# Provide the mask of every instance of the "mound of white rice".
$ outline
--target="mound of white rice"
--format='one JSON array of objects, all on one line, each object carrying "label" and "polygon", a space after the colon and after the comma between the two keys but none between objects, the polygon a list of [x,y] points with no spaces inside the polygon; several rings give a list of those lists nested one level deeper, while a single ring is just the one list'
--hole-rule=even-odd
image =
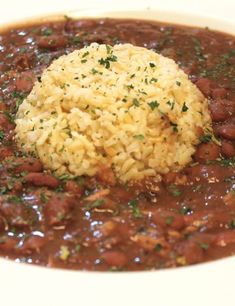
[{"label": "mound of white rice", "polygon": [[106,45],[94,44],[61,57],[53,62],[43,73],[40,81],[36,82],[32,91],[19,108],[16,121],[16,138],[19,145],[24,151],[36,153],[46,167],[54,171],[59,175],[68,174],[74,176],[85,175],[94,176],[100,164],[110,165],[119,179],[124,181],[141,179],[146,176],[153,176],[173,170],[178,171],[191,161],[191,157],[195,150],[195,146],[199,141],[200,130],[210,129],[211,122],[206,99],[174,61],[149,50],[128,44],[120,44],[113,47]]}]

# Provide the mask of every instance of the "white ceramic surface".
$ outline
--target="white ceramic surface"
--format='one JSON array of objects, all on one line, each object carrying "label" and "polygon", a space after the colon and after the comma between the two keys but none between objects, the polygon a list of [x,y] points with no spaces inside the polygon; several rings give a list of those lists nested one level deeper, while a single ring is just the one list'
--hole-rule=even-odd
[{"label": "white ceramic surface", "polygon": [[[113,306],[149,306],[153,305],[164,306],[210,306],[235,305],[234,288],[235,256],[218,261],[189,267],[149,272],[115,273],[101,273],[70,271],[55,269],[50,269],[15,263],[11,261],[0,259],[0,306],[72,306],[76,305]],[[235,0],[216,1],[212,0],[166,0],[162,1],[146,0],[93,1],[85,0],[43,0],[39,1],[27,0],[0,0],[1,7],[0,12],[0,24],[4,24],[18,20],[23,20],[27,18],[55,13],[65,13],[76,10],[72,14],[78,16],[125,16],[154,19],[195,25],[208,26],[235,34],[235,22],[234,18],[235,6]]]}]

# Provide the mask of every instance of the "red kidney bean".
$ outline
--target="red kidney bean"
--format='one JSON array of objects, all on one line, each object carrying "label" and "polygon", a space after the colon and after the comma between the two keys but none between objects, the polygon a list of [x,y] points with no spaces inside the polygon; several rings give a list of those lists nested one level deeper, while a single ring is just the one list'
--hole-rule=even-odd
[{"label": "red kidney bean", "polygon": [[225,157],[231,158],[235,156],[235,144],[231,142],[226,140],[222,140],[222,145],[221,149],[222,153]]},{"label": "red kidney bean", "polygon": [[32,157],[28,157],[24,158],[23,157],[21,158],[17,158],[13,160],[11,164],[9,164],[10,168],[16,173],[27,172],[41,172],[43,169],[42,163],[37,159]]},{"label": "red kidney bean", "polygon": [[227,168],[221,168],[221,166],[217,164],[211,164],[205,165],[199,164],[192,167],[185,168],[185,172],[188,176],[188,180],[191,181],[198,182],[202,181],[211,182],[218,182],[223,181],[226,177],[234,175],[234,171],[231,167]]},{"label": "red kidney bean", "polygon": [[25,71],[27,72],[22,72],[16,79],[15,83],[16,87],[16,90],[26,92],[30,92],[33,87],[35,81],[35,77],[34,73],[30,71]]},{"label": "red kidney bean", "polygon": [[1,239],[0,248],[1,251],[9,252],[10,251],[16,251],[17,244],[19,243],[18,239],[14,237],[6,236]]},{"label": "red kidney bean", "polygon": [[65,185],[65,191],[69,192],[70,193],[71,193],[77,197],[79,197],[79,199],[82,195],[84,190],[84,188],[79,185],[75,182],[71,180],[68,180]]},{"label": "red kidney bean", "polygon": [[158,225],[163,228],[167,228],[168,227],[178,230],[182,229],[185,226],[184,217],[172,211],[160,210],[157,211],[152,214],[152,219],[155,224]]},{"label": "red kidney bean", "polygon": [[61,224],[67,219],[70,217],[69,215],[76,203],[75,198],[67,195],[60,194],[56,194],[47,202],[45,208],[44,207],[45,215],[46,219],[50,226],[51,225],[57,225]]},{"label": "red kidney bean", "polygon": [[0,114],[0,129],[3,130],[4,130],[12,129],[10,128],[14,126],[9,122],[9,120],[6,115],[5,115],[1,113]]},{"label": "red kidney bean", "polygon": [[163,183],[166,185],[176,184],[177,185],[185,185],[187,182],[187,177],[184,175],[180,173],[174,172],[170,172],[166,174],[163,177]]},{"label": "red kidney bean", "polygon": [[206,78],[202,78],[200,79],[195,83],[196,85],[203,94],[207,97],[209,97],[211,95],[212,91],[213,85],[212,81]]},{"label": "red kidney bean", "polygon": [[24,176],[24,180],[25,182],[33,184],[35,186],[45,186],[54,189],[59,186],[59,180],[53,176],[49,174],[39,173],[30,173]]},{"label": "red kidney bean", "polygon": [[12,226],[19,227],[25,227],[30,226],[29,221],[30,220],[31,221],[35,220],[36,217],[34,212],[32,209],[28,209],[21,203],[8,202],[8,200],[4,201],[2,200],[0,203],[0,212],[5,219],[6,219],[8,224]]},{"label": "red kidney bean", "polygon": [[212,121],[216,122],[225,121],[230,115],[229,111],[225,108],[225,106],[220,103],[216,102],[211,104],[210,103],[209,107],[211,114]]},{"label": "red kidney bean", "polygon": [[235,140],[235,124],[228,124],[230,123],[219,126],[216,130],[218,135],[230,140]]},{"label": "red kidney bean", "polygon": [[7,109],[6,105],[2,102],[0,102],[0,111],[5,111]]},{"label": "red kidney bean", "polygon": [[203,249],[196,243],[193,242],[189,240],[189,241],[184,242],[179,249],[179,253],[183,256],[185,257],[187,265],[188,264],[194,264],[203,261],[204,255]]},{"label": "red kidney bean", "polygon": [[102,253],[101,257],[108,265],[116,267],[124,267],[127,263],[128,261],[127,257],[123,252],[119,251],[107,251],[103,253]]},{"label": "red kidney bean", "polygon": [[39,252],[40,249],[45,245],[47,241],[45,237],[42,237],[33,235],[25,239],[23,244],[22,247],[19,248],[19,251],[28,254],[34,252]]},{"label": "red kidney bean", "polygon": [[216,160],[220,155],[220,151],[221,151],[220,147],[212,142],[209,143],[201,144],[197,147],[197,150],[194,156],[195,156],[195,160],[200,162],[204,162],[210,160]]},{"label": "red kidney bean", "polygon": [[12,157],[14,154],[11,148],[5,147],[1,148],[0,149],[0,161],[3,161],[5,158]]},{"label": "red kidney bean", "polygon": [[14,61],[15,66],[18,71],[23,70],[30,69],[32,65],[33,57],[32,55],[27,54],[23,54],[18,56],[17,56]]},{"label": "red kidney bean", "polygon": [[37,39],[37,43],[39,48],[54,50],[56,49],[65,47],[67,45],[67,41],[68,42],[66,37],[57,35],[49,35],[51,36],[46,36],[40,37]]},{"label": "red kidney bean", "polygon": [[220,232],[221,233],[217,234],[215,241],[215,244],[222,247],[226,246],[226,245],[235,243],[235,231],[233,230],[228,231]]},{"label": "red kidney bean", "polygon": [[214,88],[216,89],[212,89],[211,95],[213,99],[221,98],[225,98],[227,95],[228,91],[224,88]]},{"label": "red kidney bean", "polygon": [[117,182],[113,171],[111,168],[104,165],[100,165],[100,167],[99,167],[96,175],[98,179],[99,180],[103,183],[104,183],[111,186],[115,186]]}]

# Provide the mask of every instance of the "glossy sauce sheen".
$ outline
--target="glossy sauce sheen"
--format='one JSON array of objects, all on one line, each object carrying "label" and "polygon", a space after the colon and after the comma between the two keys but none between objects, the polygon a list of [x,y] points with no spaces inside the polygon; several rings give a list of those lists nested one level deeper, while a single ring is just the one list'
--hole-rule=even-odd
[{"label": "glossy sauce sheen", "polygon": [[[66,20],[64,21],[21,27],[5,31],[0,36],[0,255],[17,261],[62,268],[112,271],[123,270],[145,270],[188,265],[215,259],[235,254],[235,69],[235,37],[206,29],[192,28],[145,21],[101,19],[93,20]],[[210,135],[202,135],[193,163],[180,173],[170,173],[164,176],[162,183],[155,183],[153,178],[140,182],[123,186],[118,183],[110,169],[102,168],[95,178],[80,177],[71,181],[65,177],[56,178],[52,173],[44,171],[40,162],[36,157],[26,156],[16,148],[14,141],[14,115],[19,105],[32,88],[35,80],[40,78],[41,71],[61,55],[83,47],[92,42],[113,44],[126,42],[152,49],[175,60],[189,75],[191,79],[208,98],[216,140]]]}]

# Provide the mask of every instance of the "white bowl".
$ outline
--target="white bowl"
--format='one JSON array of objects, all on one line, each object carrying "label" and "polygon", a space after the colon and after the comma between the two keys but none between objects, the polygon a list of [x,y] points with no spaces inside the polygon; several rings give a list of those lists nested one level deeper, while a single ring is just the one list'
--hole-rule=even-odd
[{"label": "white bowl", "polygon": [[[163,270],[151,272],[104,272],[86,272],[51,269],[21,264],[6,260],[0,258],[0,305],[7,306],[60,306],[89,305],[104,306],[108,305],[117,306],[142,306],[146,305],[171,306],[208,306],[235,305],[233,293],[234,289],[234,281],[235,257],[230,257],[218,261],[182,268]],[[0,22],[3,25],[36,16],[40,16],[55,13],[60,13],[78,17],[127,17],[153,19],[191,25],[208,26],[213,29],[229,32],[235,34],[235,22],[234,18],[235,4],[234,0],[225,0],[221,2],[212,0],[171,0],[159,1],[155,0],[115,1],[96,1],[82,0],[78,2],[74,0],[42,0],[33,2],[29,0],[8,0],[1,3]]]}]

